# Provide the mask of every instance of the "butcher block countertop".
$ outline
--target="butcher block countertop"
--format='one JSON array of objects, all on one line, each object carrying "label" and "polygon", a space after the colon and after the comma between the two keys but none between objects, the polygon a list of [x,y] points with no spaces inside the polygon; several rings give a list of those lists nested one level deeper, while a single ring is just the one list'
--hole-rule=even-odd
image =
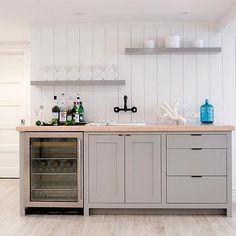
[{"label": "butcher block countertop", "polygon": [[146,125],[114,125],[104,126],[88,126],[90,125],[82,126],[19,126],[15,129],[20,132],[66,132],[64,131],[73,132],[128,132],[198,132],[202,131],[211,132],[218,132],[233,131],[235,126],[229,125],[174,125],[162,125],[152,124],[148,124]]}]

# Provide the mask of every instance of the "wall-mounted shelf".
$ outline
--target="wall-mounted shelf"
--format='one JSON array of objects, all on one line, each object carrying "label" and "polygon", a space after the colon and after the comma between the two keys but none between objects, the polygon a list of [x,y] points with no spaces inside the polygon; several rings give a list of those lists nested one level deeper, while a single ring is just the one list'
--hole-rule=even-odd
[{"label": "wall-mounted shelf", "polygon": [[34,86],[68,86],[85,85],[83,86],[90,85],[102,86],[107,85],[113,86],[116,85],[125,85],[125,80],[79,80],[71,81],[65,80],[61,80],[59,81],[31,81],[31,85]]},{"label": "wall-mounted shelf", "polygon": [[178,54],[216,54],[221,52],[221,47],[205,47],[201,48],[187,47],[183,47],[181,48],[126,48],[125,50],[125,54],[128,55],[159,55]]}]

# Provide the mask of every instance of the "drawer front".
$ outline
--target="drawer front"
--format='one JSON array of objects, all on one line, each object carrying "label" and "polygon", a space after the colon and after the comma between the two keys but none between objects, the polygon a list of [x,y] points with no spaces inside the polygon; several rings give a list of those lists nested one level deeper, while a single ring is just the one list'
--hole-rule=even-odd
[{"label": "drawer front", "polygon": [[167,135],[167,148],[226,148],[227,146],[227,140],[226,135],[222,134],[223,135],[196,134],[182,134],[184,135],[178,134],[173,134],[171,135]]},{"label": "drawer front", "polygon": [[198,178],[192,177],[174,177],[170,176],[172,177],[167,177],[167,203],[191,204],[191,203],[195,204],[199,203],[206,204],[221,204],[226,203],[226,177],[202,177]]},{"label": "drawer front", "polygon": [[226,149],[192,149],[167,149],[167,175],[226,175]]}]

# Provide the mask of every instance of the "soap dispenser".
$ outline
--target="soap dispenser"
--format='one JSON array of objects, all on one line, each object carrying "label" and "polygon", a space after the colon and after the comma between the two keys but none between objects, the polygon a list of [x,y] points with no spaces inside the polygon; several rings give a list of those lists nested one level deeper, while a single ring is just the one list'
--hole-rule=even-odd
[{"label": "soap dispenser", "polygon": [[205,99],[205,104],[201,105],[200,110],[200,115],[201,123],[204,124],[212,124],[214,121],[214,110],[213,105],[209,104],[209,103],[208,99]]}]

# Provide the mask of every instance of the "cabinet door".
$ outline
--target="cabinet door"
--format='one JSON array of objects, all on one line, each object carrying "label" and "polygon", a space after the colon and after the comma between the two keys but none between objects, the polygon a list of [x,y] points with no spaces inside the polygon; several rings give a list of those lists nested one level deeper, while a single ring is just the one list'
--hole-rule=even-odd
[{"label": "cabinet door", "polygon": [[94,203],[124,203],[124,137],[117,135],[89,135],[89,202]]},{"label": "cabinet door", "polygon": [[150,135],[133,135],[125,137],[125,156],[126,190],[126,203],[157,203],[161,202],[161,139],[160,135]]}]

